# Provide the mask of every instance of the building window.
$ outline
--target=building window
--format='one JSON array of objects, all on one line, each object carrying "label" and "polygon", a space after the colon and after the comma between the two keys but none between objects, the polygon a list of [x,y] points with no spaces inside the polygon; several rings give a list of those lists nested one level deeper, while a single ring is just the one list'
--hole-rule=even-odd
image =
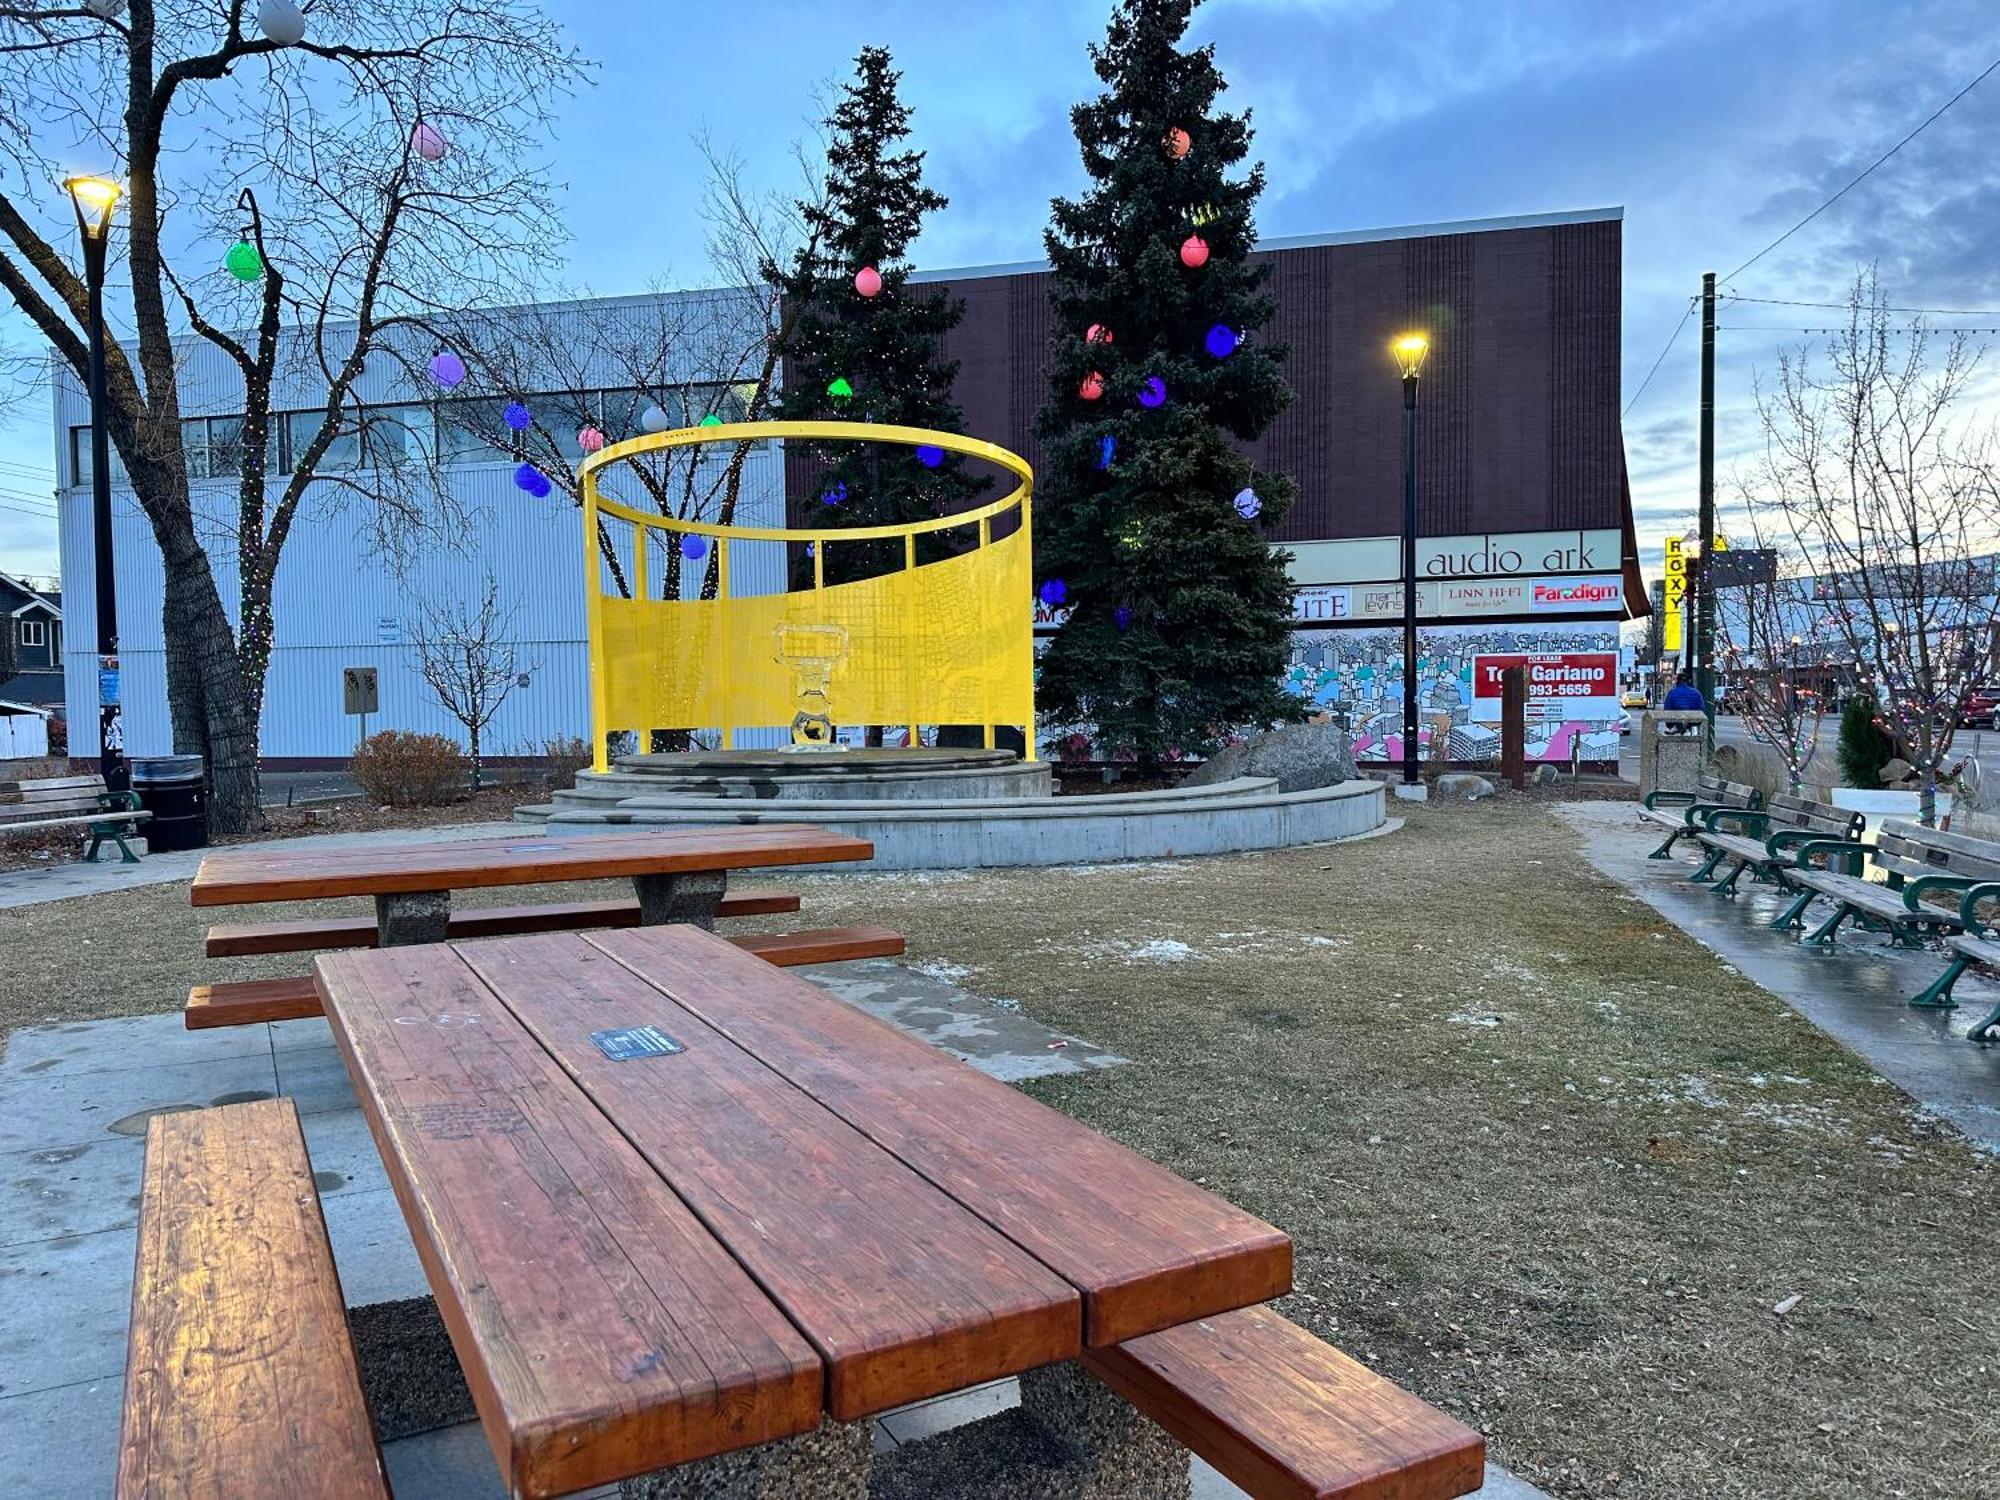
[{"label": "building window", "polygon": [[19,643],[24,647],[45,647],[47,643],[47,622],[42,620],[22,618],[19,622]]},{"label": "building window", "polygon": [[[88,424],[71,428],[71,470],[76,486],[89,485],[92,481],[91,450],[91,430]],[[115,444],[110,447],[110,473],[113,484],[127,483],[127,475]]]}]

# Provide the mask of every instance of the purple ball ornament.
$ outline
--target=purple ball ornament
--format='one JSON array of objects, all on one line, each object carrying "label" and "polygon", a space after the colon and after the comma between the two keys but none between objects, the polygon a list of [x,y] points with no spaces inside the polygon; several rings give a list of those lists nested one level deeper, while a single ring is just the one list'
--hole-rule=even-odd
[{"label": "purple ball ornament", "polygon": [[828,506],[836,506],[843,502],[848,496],[847,486],[842,482],[836,482],[823,491],[820,497],[822,503]]},{"label": "purple ball ornament", "polygon": [[926,467],[934,469],[940,466],[944,458],[944,451],[941,446],[927,444],[918,446],[915,451],[918,461]]},{"label": "purple ball ornament", "polygon": [[1039,587],[1038,596],[1044,604],[1053,607],[1062,605],[1067,597],[1067,585],[1061,578],[1051,578],[1044,581]]},{"label": "purple ball ornament", "polygon": [[1218,324],[1210,329],[1205,338],[1205,348],[1210,355],[1217,359],[1226,358],[1235,351],[1240,342],[1239,336],[1226,325]]},{"label": "purple ball ornament", "polygon": [[503,419],[508,428],[516,432],[525,431],[532,423],[532,416],[528,408],[518,401],[508,403],[503,412]]},{"label": "purple ball ornament", "polygon": [[1116,450],[1116,441],[1112,435],[1107,434],[1100,438],[1096,467],[1100,470],[1108,471],[1115,458]]},{"label": "purple ball ornament", "polygon": [[1163,378],[1153,375],[1147,379],[1139,390],[1138,399],[1142,406],[1150,409],[1162,406],[1167,398],[1167,391]]},{"label": "purple ball ornament", "polygon": [[1120,605],[1114,609],[1113,617],[1115,628],[1122,633],[1128,629],[1132,619],[1132,611],[1128,606]]},{"label": "purple ball ornament", "polygon": [[429,370],[435,382],[441,387],[448,390],[455,388],[465,379],[467,372],[464,361],[452,351],[440,350],[429,363]]},{"label": "purple ball ornament", "polygon": [[1261,513],[1261,500],[1252,487],[1245,487],[1236,494],[1233,501],[1233,506],[1237,514],[1245,520],[1255,519]]}]

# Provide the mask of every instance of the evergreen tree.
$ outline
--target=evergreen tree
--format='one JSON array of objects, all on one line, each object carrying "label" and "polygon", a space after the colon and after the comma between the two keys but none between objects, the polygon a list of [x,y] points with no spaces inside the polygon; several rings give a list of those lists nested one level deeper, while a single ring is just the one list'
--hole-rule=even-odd
[{"label": "evergreen tree", "polygon": [[1071,111],[1091,187],[1079,200],[1056,199],[1045,241],[1053,267],[1051,391],[1037,422],[1044,445],[1034,543],[1041,596],[1072,611],[1041,662],[1038,705],[1057,721],[1095,723],[1100,750],[1129,751],[1152,763],[1174,748],[1205,754],[1232,730],[1300,718],[1303,705],[1282,687],[1292,611],[1286,556],[1267,547],[1263,530],[1281,520],[1295,495],[1290,478],[1256,472],[1240,445],[1258,437],[1289,401],[1280,348],[1256,336],[1274,311],[1264,266],[1251,266],[1252,210],[1265,182],[1261,164],[1231,174],[1249,155],[1248,117],[1215,111],[1223,84],[1210,47],[1179,49],[1195,0],[1119,0],[1104,43],[1091,53],[1106,92]]},{"label": "evergreen tree", "polygon": [[[829,117],[828,190],[825,205],[801,203],[809,245],[786,271],[769,273],[799,310],[787,347],[786,385],[777,412],[785,420],[843,420],[961,431],[963,416],[950,393],[958,363],[940,358],[940,338],[963,317],[964,302],[909,283],[907,253],[927,214],[946,207],[947,199],[922,183],[923,152],[906,148],[912,112],[897,98],[898,73],[886,48],[863,47],[855,74]],[[842,443],[816,451],[812,525],[877,526],[927,519],[961,506],[984,487],[957,458],[903,448]],[[829,546],[824,568],[829,582],[871,576],[905,565],[900,542]],[[866,296],[856,280],[867,269],[879,276],[879,289]],[[919,555],[937,555],[930,544]]]}]

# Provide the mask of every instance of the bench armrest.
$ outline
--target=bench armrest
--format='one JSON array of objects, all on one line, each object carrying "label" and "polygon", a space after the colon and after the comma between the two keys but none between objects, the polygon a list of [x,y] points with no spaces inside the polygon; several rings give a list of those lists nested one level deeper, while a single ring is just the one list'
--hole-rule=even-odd
[{"label": "bench armrest", "polygon": [[[1697,803],[1686,809],[1684,820],[1690,828],[1696,827],[1701,821],[1714,815],[1714,821],[1702,825],[1715,832],[1716,825],[1755,816],[1766,817],[1757,809],[1729,804]],[[1748,833],[1747,827],[1739,827],[1739,831]]]},{"label": "bench armrest", "polygon": [[1646,795],[1642,800],[1643,806],[1649,810],[1657,810],[1662,803],[1676,806],[1695,803],[1698,795],[1690,792],[1671,790],[1657,790]]},{"label": "bench armrest", "polygon": [[1867,852],[1866,847],[1851,841],[1827,839],[1824,834],[1814,830],[1798,828],[1785,828],[1769,834],[1765,840],[1768,853],[1775,857],[1784,857],[1795,847],[1806,844],[1819,843],[1845,844],[1860,851],[1864,859]]},{"label": "bench armrest", "polygon": [[1960,915],[1963,926],[1970,935],[1985,935],[1990,929],[1990,925],[1979,920],[1977,913],[1979,907],[1983,902],[2000,901],[2000,882],[1981,882],[1967,887],[1961,898]]},{"label": "bench armrest", "polygon": [[1742,834],[1752,837],[1760,836],[1769,823],[1771,814],[1762,811],[1727,807],[1711,807],[1701,815],[1701,826],[1706,831],[1715,833],[1717,822],[1726,819],[1740,821]]},{"label": "bench armrest", "polygon": [[[1859,878],[1865,860],[1866,848],[1850,841],[1819,838],[1806,838],[1796,847],[1794,863],[1797,868],[1814,868],[1812,861],[1816,857],[1823,856],[1827,859],[1826,869],[1834,871],[1837,862],[1845,862],[1848,868],[1843,872]],[[1786,831],[1774,837],[1769,843],[1776,853],[1781,840],[1797,841],[1799,831]]]},{"label": "bench armrest", "polygon": [[138,794],[134,791],[128,789],[119,791],[109,791],[98,794],[99,810],[105,812],[137,812],[142,808]]},{"label": "bench armrest", "polygon": [[1948,891],[1959,892],[1978,883],[1973,877],[1940,874],[1919,876],[1905,881],[1901,892],[1907,909],[1917,912],[1925,895],[1934,891]]}]

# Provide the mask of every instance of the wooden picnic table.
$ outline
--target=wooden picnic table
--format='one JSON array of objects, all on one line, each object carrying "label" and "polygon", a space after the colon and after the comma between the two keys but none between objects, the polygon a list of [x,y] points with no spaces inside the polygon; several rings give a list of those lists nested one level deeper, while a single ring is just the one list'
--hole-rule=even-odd
[{"label": "wooden picnic table", "polygon": [[756,827],[665,830],[633,835],[554,837],[544,835],[316,850],[224,850],[205,857],[191,887],[190,903],[197,907],[366,895],[375,899],[379,942],[384,947],[445,940],[455,890],[577,880],[630,878],[639,902],[641,925],[687,921],[710,928],[730,870],[870,859],[872,843],[809,825],[765,825]]},{"label": "wooden picnic table", "polygon": [[318,989],[511,1494],[553,1496],[848,1421],[1269,1299],[1290,1290],[1291,1242],[1278,1230],[1059,1113],[694,926],[669,926],[328,954],[315,960]]}]

